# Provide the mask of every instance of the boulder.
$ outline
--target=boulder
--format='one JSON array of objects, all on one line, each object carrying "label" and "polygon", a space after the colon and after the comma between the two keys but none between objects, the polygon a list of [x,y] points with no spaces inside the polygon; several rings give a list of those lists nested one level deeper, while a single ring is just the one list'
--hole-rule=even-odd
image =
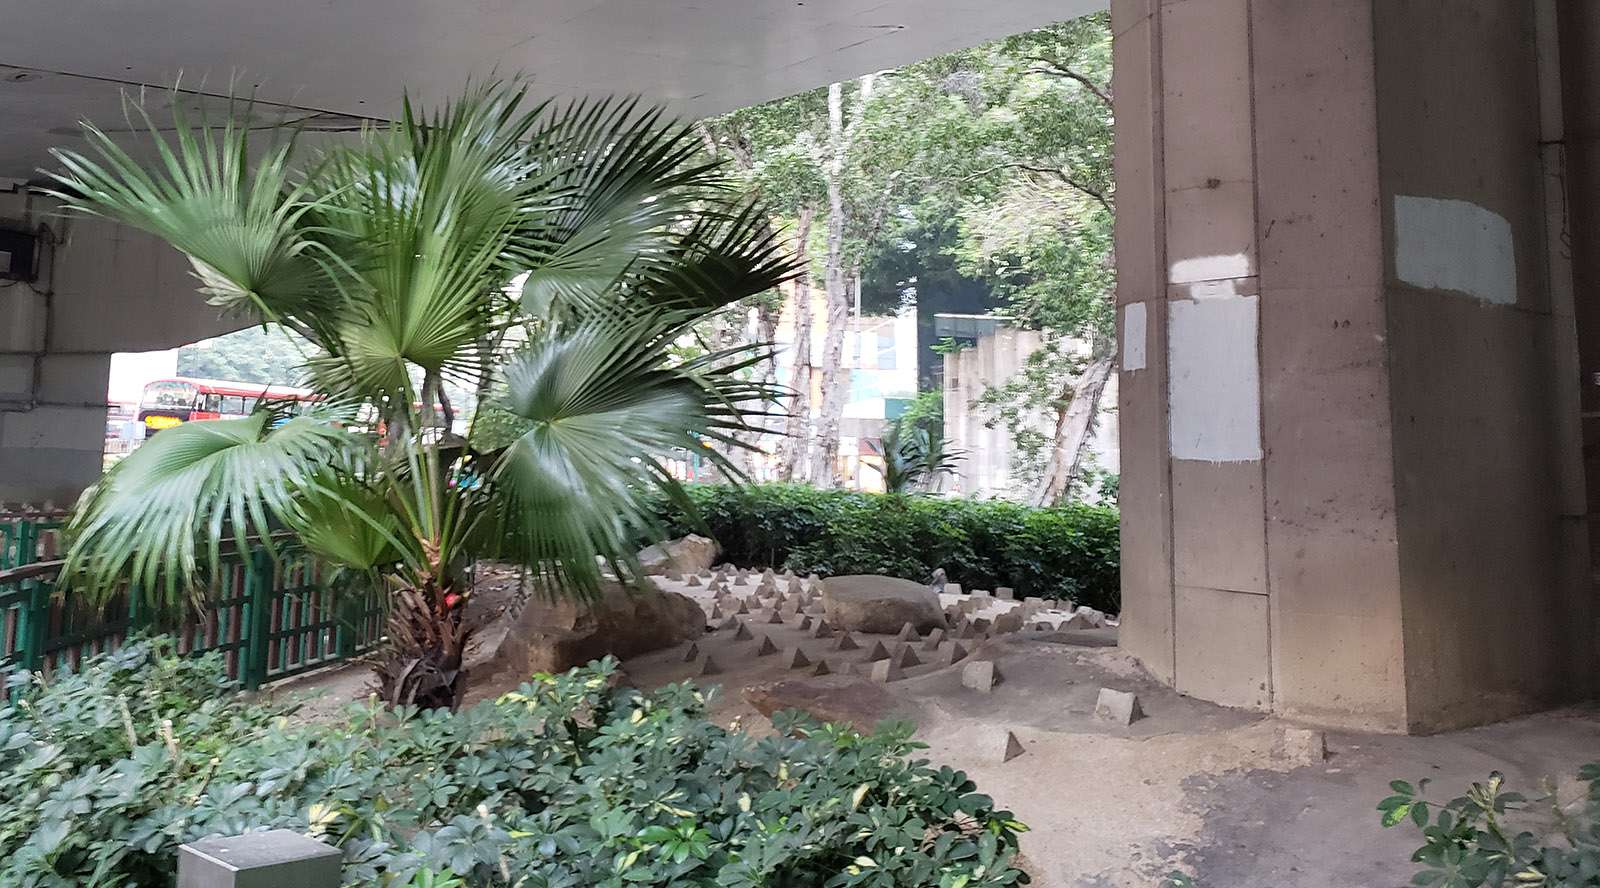
[{"label": "boulder", "polygon": [[674,592],[663,592],[647,580],[641,588],[631,589],[614,582],[606,583],[600,597],[590,605],[566,599],[550,600],[537,595],[529,600],[509,627],[494,656],[491,666],[494,673],[525,678],[536,672],[560,672],[608,655],[624,658],[679,645],[700,637],[705,631],[705,613],[694,600]]},{"label": "boulder", "polygon": [[898,578],[867,575],[829,577],[823,584],[822,596],[824,611],[830,624],[851,631],[893,635],[909,623],[918,632],[944,627],[945,621],[938,594],[925,585]]},{"label": "boulder", "polygon": [[691,534],[679,539],[656,544],[647,547],[638,553],[638,559],[641,569],[648,575],[664,575],[669,573],[694,574],[709,569],[718,556],[720,548],[716,541],[699,535]]}]

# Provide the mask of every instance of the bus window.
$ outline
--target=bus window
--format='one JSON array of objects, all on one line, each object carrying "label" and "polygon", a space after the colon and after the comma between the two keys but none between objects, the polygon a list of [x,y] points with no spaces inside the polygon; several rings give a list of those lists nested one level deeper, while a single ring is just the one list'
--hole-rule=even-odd
[{"label": "bus window", "polygon": [[259,399],[254,397],[248,397],[243,399],[243,414],[248,415],[255,411],[259,403]]},{"label": "bus window", "polygon": [[221,414],[233,416],[242,416],[247,412],[244,403],[244,398],[241,396],[226,396],[222,398]]},{"label": "bus window", "polygon": [[153,408],[190,410],[195,409],[198,391],[194,385],[185,382],[173,381],[160,381],[149,384],[144,391],[143,407],[147,409]]},{"label": "bus window", "polygon": [[215,393],[210,393],[205,396],[203,410],[211,413],[221,413],[221,402],[222,396]]}]

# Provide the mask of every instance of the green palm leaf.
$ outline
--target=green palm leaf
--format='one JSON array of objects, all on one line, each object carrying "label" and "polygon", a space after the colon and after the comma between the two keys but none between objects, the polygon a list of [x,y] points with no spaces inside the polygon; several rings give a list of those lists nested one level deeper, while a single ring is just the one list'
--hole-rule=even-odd
[{"label": "green palm leaf", "polygon": [[268,541],[278,521],[294,513],[297,494],[331,466],[361,460],[365,446],[356,436],[321,417],[296,417],[272,429],[272,414],[262,411],[244,419],[189,422],[162,432],[114,467],[102,481],[85,494],[67,531],[70,542],[64,573],[91,594],[106,597],[124,577],[140,583],[151,598],[171,605],[203,588],[199,580],[202,540],[207,550],[203,564],[214,575],[220,562],[220,541],[231,537],[242,547],[251,534]]}]

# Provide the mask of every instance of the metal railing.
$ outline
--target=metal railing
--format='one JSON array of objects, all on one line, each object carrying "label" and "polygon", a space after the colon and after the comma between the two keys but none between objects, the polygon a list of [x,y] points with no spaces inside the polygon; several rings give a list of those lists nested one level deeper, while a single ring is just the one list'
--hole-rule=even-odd
[{"label": "metal railing", "polygon": [[[167,632],[175,638],[179,653],[223,652],[230,676],[249,688],[360,655],[374,647],[383,637],[385,601],[380,590],[342,593],[330,588],[326,569],[288,537],[272,540],[279,555],[276,559],[257,541],[242,551],[235,545],[224,545],[219,572],[207,581],[202,606],[179,622],[164,621],[151,611],[139,589],[130,586],[98,606],[58,586],[63,560],[35,561],[0,570],[0,662],[43,674],[75,669],[84,657],[118,648],[130,634],[143,630]],[[19,541],[38,540],[41,529],[18,520],[10,538]]]}]

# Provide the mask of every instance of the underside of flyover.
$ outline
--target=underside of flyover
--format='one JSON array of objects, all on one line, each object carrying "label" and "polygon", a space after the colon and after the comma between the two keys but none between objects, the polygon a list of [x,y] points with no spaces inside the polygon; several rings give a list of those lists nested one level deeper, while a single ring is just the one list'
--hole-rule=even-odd
[{"label": "underside of flyover", "polygon": [[[1158,677],[1193,696],[1327,725],[1421,733],[1492,720],[1592,696],[1597,642],[1590,509],[1600,490],[1600,212],[1600,4],[1512,0],[1119,0],[1114,1],[1124,605],[1122,643]],[[0,501],[69,499],[99,473],[108,354],[169,347],[242,326],[247,319],[217,317],[195,297],[184,259],[146,236],[89,219],[61,219],[30,188],[52,145],[72,143],[78,118],[117,124],[126,87],[183,85],[185,104],[241,88],[255,93],[262,128],[289,119],[324,140],[395,112],[406,88],[426,103],[452,95],[470,78],[525,71],[550,96],[640,92],[687,115],[717,113],[1088,12],[1098,4],[1041,0],[478,0],[465,4],[380,0],[194,0],[109,6],[92,0],[23,0],[10,4],[0,45],[0,221],[40,234],[42,275],[32,284],[0,282]]]}]

